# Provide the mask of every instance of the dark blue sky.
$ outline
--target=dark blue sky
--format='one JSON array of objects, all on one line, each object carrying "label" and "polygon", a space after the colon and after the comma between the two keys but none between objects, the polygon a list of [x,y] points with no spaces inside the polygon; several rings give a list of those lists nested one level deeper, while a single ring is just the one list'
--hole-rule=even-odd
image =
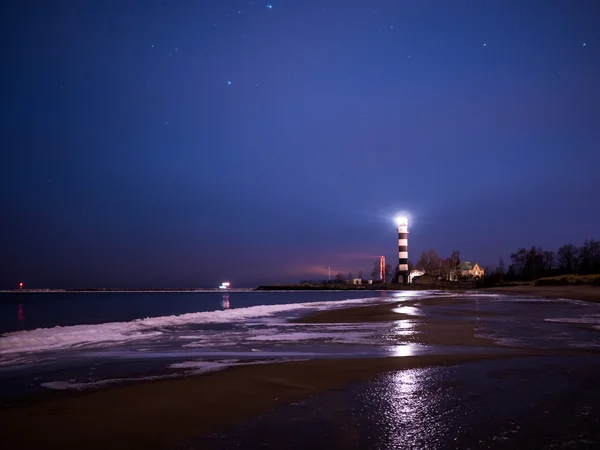
[{"label": "dark blue sky", "polygon": [[493,265],[519,247],[535,244],[554,250],[562,244],[600,235],[600,3],[593,1],[301,0],[261,1],[120,1],[5,2],[2,7],[2,80],[0,288],[12,288],[21,280],[29,287],[90,287],[213,286],[227,279],[237,287],[318,277],[339,271],[370,272],[375,256],[382,254],[393,262],[397,257],[394,215],[403,209],[411,214],[409,258],[416,262],[421,251],[434,247],[443,256],[458,248],[465,259]]}]

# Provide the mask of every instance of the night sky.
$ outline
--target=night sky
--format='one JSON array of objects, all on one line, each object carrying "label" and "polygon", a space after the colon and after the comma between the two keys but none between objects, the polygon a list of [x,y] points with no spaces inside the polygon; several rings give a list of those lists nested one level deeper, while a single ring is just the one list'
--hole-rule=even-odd
[{"label": "night sky", "polygon": [[377,0],[183,1],[50,1],[4,2],[1,11],[2,41],[0,193],[0,288],[15,288],[20,280],[32,288],[91,287],[213,287],[228,279],[234,287],[326,277],[328,272],[370,272],[375,258],[382,254],[397,264],[396,212],[407,211],[410,218],[409,259],[416,261],[421,251],[434,248],[445,257],[456,247],[465,259],[492,266],[520,247],[535,244],[553,250],[565,243],[581,244],[586,237],[600,238],[600,1],[456,0]]}]

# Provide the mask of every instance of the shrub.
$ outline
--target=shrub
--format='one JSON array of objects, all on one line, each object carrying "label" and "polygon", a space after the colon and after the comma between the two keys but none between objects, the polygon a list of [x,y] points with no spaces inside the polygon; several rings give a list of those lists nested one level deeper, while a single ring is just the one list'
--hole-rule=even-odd
[{"label": "shrub", "polygon": [[542,278],[535,281],[534,286],[557,286],[580,285],[589,285],[600,286],[600,275],[578,275],[572,274],[570,275],[558,276],[554,277]]}]

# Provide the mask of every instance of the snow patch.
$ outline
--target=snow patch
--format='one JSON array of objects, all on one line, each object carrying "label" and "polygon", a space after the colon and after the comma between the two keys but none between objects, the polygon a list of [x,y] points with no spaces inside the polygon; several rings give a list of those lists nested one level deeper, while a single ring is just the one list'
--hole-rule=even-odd
[{"label": "snow patch", "polygon": [[281,342],[296,342],[314,340],[324,340],[340,342],[347,340],[354,342],[363,342],[371,334],[365,333],[331,333],[323,332],[319,333],[307,332],[304,333],[300,332],[294,333],[276,334],[255,336],[247,338],[246,341]]},{"label": "snow patch", "polygon": [[85,346],[102,346],[119,344],[134,341],[155,339],[165,334],[171,334],[179,328],[197,324],[243,322],[249,319],[265,318],[279,314],[295,311],[338,308],[354,304],[363,304],[375,301],[381,301],[380,297],[350,300],[288,304],[265,305],[243,308],[205,312],[140,319],[128,322],[117,322],[93,325],[81,325],[47,328],[7,333],[0,337],[0,355],[70,349]]},{"label": "snow patch", "polygon": [[158,380],[181,377],[179,374],[170,374],[166,375],[153,376],[133,378],[121,378],[107,379],[91,382],[78,382],[74,380],[64,381],[54,381],[42,383],[39,385],[49,389],[58,390],[75,390],[79,391],[84,390],[104,387],[115,384],[138,381],[149,381]]},{"label": "snow patch", "polygon": [[[131,382],[150,381],[180,378],[188,376],[200,375],[223,370],[231,367],[273,363],[273,359],[266,359],[255,361],[225,360],[217,360],[211,361],[205,360],[191,361],[187,361],[171,364],[169,369],[192,369],[181,373],[141,377],[121,378],[115,378],[84,382],[79,382],[73,379],[66,381],[53,381],[41,383],[40,386],[48,389],[57,390],[73,390],[80,391],[101,388],[117,384],[121,384]],[[277,363],[303,360],[297,358],[295,359],[278,359]]]},{"label": "snow patch", "polygon": [[174,363],[169,366],[169,368],[174,369],[194,369],[194,374],[200,374],[204,373],[213,372],[225,369],[234,365],[239,361],[237,360],[223,360],[219,361],[186,361],[178,363]]}]

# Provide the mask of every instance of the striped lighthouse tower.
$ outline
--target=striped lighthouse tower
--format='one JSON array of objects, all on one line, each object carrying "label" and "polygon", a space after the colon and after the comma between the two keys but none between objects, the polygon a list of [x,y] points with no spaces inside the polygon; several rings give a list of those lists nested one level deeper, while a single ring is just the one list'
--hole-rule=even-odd
[{"label": "striped lighthouse tower", "polygon": [[401,283],[408,284],[408,277],[409,273],[408,266],[408,220],[404,217],[402,217],[397,220],[398,226],[398,241],[399,263],[399,277],[398,282]]}]

